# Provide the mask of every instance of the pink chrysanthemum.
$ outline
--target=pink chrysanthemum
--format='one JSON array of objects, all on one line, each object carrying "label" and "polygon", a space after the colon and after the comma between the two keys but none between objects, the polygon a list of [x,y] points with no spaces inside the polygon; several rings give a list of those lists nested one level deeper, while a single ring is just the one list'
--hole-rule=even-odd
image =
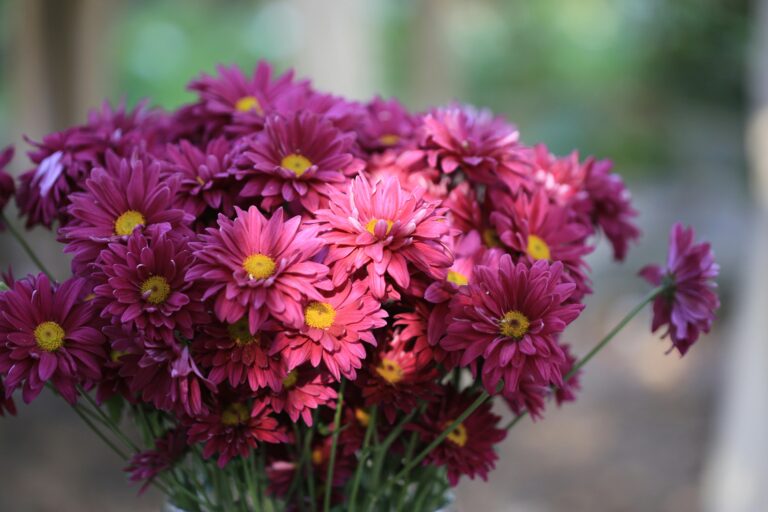
[{"label": "pink chrysanthemum", "polygon": [[233,458],[238,456],[245,457],[261,443],[279,443],[288,441],[288,437],[284,430],[272,416],[266,402],[256,402],[251,406],[241,402],[234,402],[227,405],[220,405],[205,416],[193,418],[188,431],[188,443],[204,443],[203,456],[208,459],[218,453],[217,464],[222,468]]},{"label": "pink chrysanthemum", "polygon": [[72,268],[76,275],[87,275],[91,272],[89,266],[97,261],[100,252],[111,242],[122,242],[137,228],[144,229],[155,224],[161,231],[169,231],[175,236],[188,236],[192,234],[187,224],[193,219],[182,210],[173,208],[178,182],[174,180],[161,180],[160,165],[135,155],[129,160],[108,155],[106,169],[95,168],[85,184],[86,191],[72,194],[69,212],[74,220],[67,226],[60,229],[60,235],[67,245],[64,251],[73,254]]},{"label": "pink chrysanthemum", "polygon": [[312,412],[320,406],[329,404],[337,398],[337,393],[331,386],[331,380],[330,375],[307,366],[302,366],[291,371],[282,381],[282,389],[269,395],[269,400],[272,407],[277,413],[286,412],[293,423],[301,417],[308,426],[313,425]]},{"label": "pink chrysanthemum", "polygon": [[368,294],[364,283],[357,281],[350,283],[318,300],[307,303],[304,308],[304,323],[297,332],[287,331],[279,336],[272,350],[273,354],[283,353],[290,371],[308,360],[314,368],[322,363],[335,379],[340,380],[342,376],[354,380],[366,354],[364,342],[376,346],[373,330],[385,325],[387,313],[381,306],[380,302]]},{"label": "pink chrysanthemum", "polygon": [[[13,196],[15,191],[15,184],[12,176],[4,170],[13,158],[14,154],[14,150],[13,146],[10,146],[0,151],[0,214],[2,213],[5,207]],[[0,219],[0,231],[3,231],[5,227],[3,222]]]},{"label": "pink chrysanthemum", "polygon": [[366,116],[359,130],[361,144],[365,149],[373,151],[406,146],[414,141],[417,121],[397,99],[385,100],[377,96],[366,105]]},{"label": "pink chrysanthemum", "polygon": [[681,223],[676,223],[671,230],[669,238],[669,252],[666,268],[655,265],[646,266],[641,270],[640,275],[655,286],[664,286],[664,291],[654,300],[652,327],[653,332],[666,325],[668,330],[663,336],[669,336],[675,348],[683,355],[698,338],[702,332],[709,332],[720,302],[715,290],[717,285],[715,279],[719,273],[719,266],[716,262],[709,243],[694,243],[695,234],[693,228],[685,228]]},{"label": "pink chrysanthemum", "polygon": [[247,316],[251,332],[257,332],[270,315],[290,326],[299,327],[303,322],[302,304],[305,299],[322,301],[322,297],[317,289],[328,272],[328,267],[311,260],[322,248],[324,241],[317,236],[317,229],[302,223],[298,216],[284,221],[283,209],[276,210],[270,219],[265,218],[254,205],[247,211],[236,208],[236,217],[233,221],[220,214],[217,228],[209,228],[191,245],[199,262],[187,272],[187,280],[198,281],[208,287],[203,299],[214,298],[214,310],[219,320],[232,324]]},{"label": "pink chrysanthemum", "polygon": [[366,170],[371,182],[377,182],[390,176],[396,178],[403,189],[409,192],[419,188],[424,190],[424,199],[431,201],[443,200],[447,197],[450,183],[450,177],[444,175],[437,169],[428,166],[421,150],[388,150],[381,153],[377,153],[370,156]]},{"label": "pink chrysanthemum", "polygon": [[157,476],[173,467],[183,456],[187,450],[186,433],[182,430],[174,428],[155,440],[155,447],[150,450],[143,451],[134,455],[129,464],[124,470],[130,474],[129,479],[134,482],[145,482],[139,491],[140,495],[149,487]]},{"label": "pink chrysanthemum", "polygon": [[273,116],[268,117],[264,129],[251,139],[243,139],[236,149],[238,155],[235,159],[235,173],[238,179],[247,181],[240,192],[243,197],[259,197],[264,210],[271,210],[285,202],[299,201],[306,211],[313,212],[327,204],[327,186],[338,187],[347,180],[346,176],[357,174],[366,165],[363,161],[354,157],[351,151],[355,141],[354,134],[339,132],[327,119],[311,113],[302,113],[291,117]]},{"label": "pink chrysanthemum", "polygon": [[378,182],[373,186],[363,177],[356,177],[347,191],[332,191],[330,199],[329,209],[317,211],[316,216],[324,232],[323,239],[332,244],[325,261],[333,266],[332,275],[334,286],[338,286],[349,279],[350,275],[364,267],[367,272],[367,284],[376,298],[387,297],[387,274],[400,288],[408,288],[414,268],[420,270],[435,279],[444,279],[453,258],[442,239],[450,229],[445,217],[445,212],[437,203],[423,200],[423,189],[417,189],[410,193],[403,190],[397,180],[391,177]]},{"label": "pink chrysanthemum", "polygon": [[9,398],[14,390],[23,385],[22,398],[29,404],[40,392],[49,380],[68,403],[75,403],[77,396],[76,385],[86,379],[99,380],[101,361],[104,357],[104,339],[100,332],[91,326],[94,322],[94,312],[91,304],[80,300],[85,281],[78,279],[71,279],[59,285],[52,284],[44,273],[14,282],[12,288],[0,295],[0,373],[5,375],[5,398]]},{"label": "pink chrysanthemum", "polygon": [[193,257],[185,240],[172,237],[152,225],[144,232],[136,229],[128,238],[127,243],[112,243],[99,255],[101,272],[96,279],[101,283],[94,288],[98,304],[102,306],[101,316],[113,323],[134,326],[148,338],[153,340],[162,339],[169,344],[175,344],[174,330],[186,338],[193,338],[193,326],[208,322],[208,315],[201,300],[202,292],[196,282],[185,279],[185,274],[193,262]]},{"label": "pink chrysanthemum", "polygon": [[447,351],[461,351],[461,365],[465,366],[479,359],[483,361],[482,375],[485,388],[493,393],[498,382],[504,379],[504,393],[513,393],[519,388],[519,381],[529,373],[540,382],[562,384],[561,368],[566,356],[557,342],[556,335],[578,316],[584,305],[571,301],[576,285],[563,280],[563,265],[558,262],[551,265],[545,260],[538,260],[530,267],[523,262],[515,265],[510,255],[504,254],[497,265],[491,266],[478,265],[474,270],[473,281],[460,289],[450,304],[447,336],[441,340],[441,346]]},{"label": "pink chrysanthemum", "polygon": [[[450,484],[456,486],[461,476],[467,475],[472,479],[478,476],[485,480],[489,471],[493,469],[498,458],[493,446],[506,438],[506,430],[497,427],[501,418],[491,412],[491,402],[486,402],[478,408],[454,430],[425,459],[427,463],[446,467]],[[461,393],[450,387],[447,392],[440,401],[433,403],[421,417],[418,425],[414,427],[420,434],[421,440],[425,443],[430,443],[457,419],[472,403],[477,396],[468,390]]]}]

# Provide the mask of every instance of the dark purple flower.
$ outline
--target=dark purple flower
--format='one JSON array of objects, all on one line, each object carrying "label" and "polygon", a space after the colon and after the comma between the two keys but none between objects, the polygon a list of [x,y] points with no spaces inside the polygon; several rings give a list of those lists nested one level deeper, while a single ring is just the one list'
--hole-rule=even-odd
[{"label": "dark purple flower", "polygon": [[[2,212],[12,196],[14,195],[15,187],[13,177],[5,171],[5,167],[10,163],[14,155],[14,149],[12,145],[0,151],[0,214]],[[0,221],[0,231],[4,230],[5,227],[2,221]]]},{"label": "dark purple flower", "polygon": [[130,480],[134,482],[145,482],[138,493],[144,492],[158,475],[171,468],[187,452],[186,431],[175,429],[167,432],[161,437],[157,438],[153,449],[140,452],[133,456],[129,465],[124,470],[130,473]]}]

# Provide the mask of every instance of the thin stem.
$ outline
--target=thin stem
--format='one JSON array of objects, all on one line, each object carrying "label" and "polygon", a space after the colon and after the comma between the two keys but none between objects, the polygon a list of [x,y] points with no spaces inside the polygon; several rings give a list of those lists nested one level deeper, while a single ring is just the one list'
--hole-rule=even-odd
[{"label": "thin stem", "polygon": [[332,485],[334,471],[341,419],[344,401],[344,392],[346,380],[342,379],[339,391],[336,409],[334,417],[334,429],[332,435],[331,451],[330,453],[325,485],[325,491],[323,505],[324,512],[330,512]]},{"label": "thin stem", "polygon": [[40,259],[37,256],[34,251],[24,238],[15,227],[12,223],[10,223],[4,213],[0,213],[0,218],[12,235],[22,247],[30,258],[36,265],[50,280],[54,280],[53,276],[47,269]]},{"label": "thin stem", "polygon": [[376,428],[377,406],[373,406],[369,418],[369,422],[366,429],[364,440],[359,461],[355,473],[349,501],[351,510],[355,509],[358,492],[362,476],[364,466],[366,464],[369,453],[369,447],[374,431]]},{"label": "thin stem", "polygon": [[[406,472],[404,476],[404,480],[401,491],[399,495],[396,511],[398,512],[402,511],[408,491],[409,485],[408,479],[410,472]],[[407,466],[412,456],[418,441],[419,433],[415,431],[412,434],[407,447],[406,454],[404,459]]]}]

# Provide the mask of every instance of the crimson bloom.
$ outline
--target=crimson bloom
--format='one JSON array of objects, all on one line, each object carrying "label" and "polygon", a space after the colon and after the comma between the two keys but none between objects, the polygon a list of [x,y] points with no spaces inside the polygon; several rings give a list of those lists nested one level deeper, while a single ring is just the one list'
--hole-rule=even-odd
[{"label": "crimson bloom", "polygon": [[285,411],[294,423],[301,417],[308,426],[313,426],[312,412],[320,406],[329,404],[337,398],[337,394],[331,385],[332,381],[328,373],[319,371],[306,365],[292,370],[283,380],[281,389],[268,396],[272,408],[278,413]]},{"label": "crimson bloom", "polygon": [[5,375],[5,398],[9,398],[15,389],[23,386],[22,397],[29,404],[40,392],[49,380],[63,398],[73,405],[77,401],[76,385],[86,379],[99,380],[101,361],[105,356],[103,335],[93,325],[95,316],[91,303],[80,300],[86,282],[81,279],[71,279],[58,285],[52,283],[43,273],[14,282],[11,289],[0,294],[0,373]]},{"label": "crimson bloom", "polygon": [[717,286],[715,280],[719,273],[719,266],[716,262],[709,243],[694,243],[694,228],[685,228],[681,223],[676,223],[671,230],[669,238],[669,251],[666,268],[655,265],[645,266],[639,274],[653,285],[665,287],[663,291],[654,299],[652,327],[653,332],[666,325],[667,330],[664,336],[669,336],[674,346],[682,356],[697,340],[701,332],[709,332],[716,311],[720,305],[719,299],[715,290]]},{"label": "crimson bloom", "polygon": [[156,477],[165,471],[171,469],[187,450],[186,436],[184,430],[175,429],[167,432],[155,440],[155,447],[150,450],[143,451],[134,455],[129,465],[124,470],[130,474],[130,480],[134,482],[144,482],[139,492],[142,493],[149,487]]},{"label": "crimson bloom", "polygon": [[269,315],[291,326],[299,327],[303,321],[301,305],[306,298],[321,301],[322,297],[317,289],[328,272],[327,266],[311,260],[323,248],[323,241],[317,237],[317,229],[302,223],[298,216],[284,221],[283,209],[276,210],[269,219],[265,218],[254,205],[245,211],[235,207],[236,216],[233,221],[220,214],[217,228],[209,228],[190,244],[198,261],[185,275],[188,280],[201,282],[207,287],[203,299],[214,298],[214,310],[219,320],[232,324],[247,316],[251,332],[257,332]]}]

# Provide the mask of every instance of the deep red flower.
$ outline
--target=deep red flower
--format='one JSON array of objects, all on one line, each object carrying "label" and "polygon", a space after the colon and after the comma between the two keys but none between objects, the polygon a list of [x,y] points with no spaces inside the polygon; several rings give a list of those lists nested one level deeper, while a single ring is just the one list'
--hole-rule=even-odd
[{"label": "deep red flower", "polygon": [[144,482],[139,492],[141,494],[149,487],[157,476],[170,469],[179,461],[187,450],[186,433],[180,429],[173,429],[156,439],[154,448],[137,453],[131,458],[131,462],[124,470],[130,474],[129,479],[134,482]]}]

